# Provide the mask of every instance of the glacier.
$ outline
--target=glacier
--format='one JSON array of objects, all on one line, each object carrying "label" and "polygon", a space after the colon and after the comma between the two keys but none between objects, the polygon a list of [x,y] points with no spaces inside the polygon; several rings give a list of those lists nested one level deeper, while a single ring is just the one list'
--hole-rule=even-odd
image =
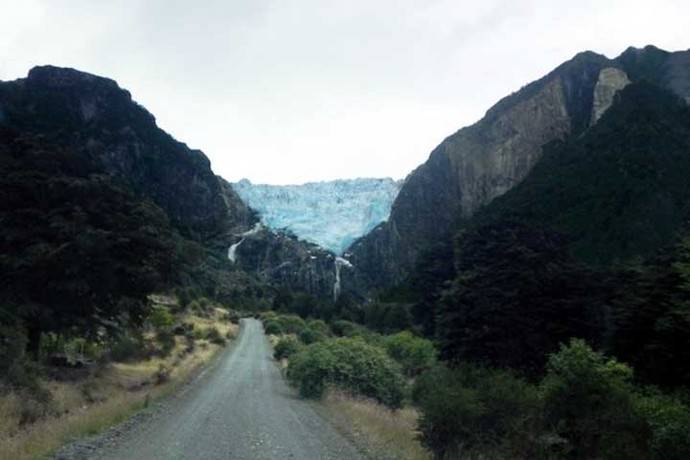
[{"label": "glacier", "polygon": [[299,185],[281,185],[253,184],[247,178],[231,184],[242,200],[259,214],[262,224],[271,229],[289,231],[299,238],[316,244],[340,256],[358,238],[366,234],[380,223],[388,219],[392,204],[403,182],[388,178],[357,178],[318,182],[312,182]]}]

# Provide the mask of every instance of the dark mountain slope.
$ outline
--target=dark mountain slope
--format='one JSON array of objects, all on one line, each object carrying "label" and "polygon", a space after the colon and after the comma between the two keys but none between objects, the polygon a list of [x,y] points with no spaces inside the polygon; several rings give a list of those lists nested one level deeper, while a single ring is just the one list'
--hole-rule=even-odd
[{"label": "dark mountain slope", "polygon": [[585,262],[601,265],[648,256],[671,242],[687,217],[690,207],[690,108],[674,95],[649,83],[630,84],[620,92],[618,100],[600,120],[581,137],[547,145],[542,158],[523,182],[479,212],[475,221],[481,224],[509,219],[550,228],[568,236],[573,254]]},{"label": "dark mountain slope", "polygon": [[[206,294],[233,303],[255,302],[257,298],[271,299],[272,285],[307,293],[331,300],[335,278],[335,265],[333,256],[306,243],[262,230],[238,249],[238,264],[228,260],[228,248],[258,222],[258,217],[239,197],[230,184],[213,174],[209,161],[201,151],[190,149],[156,126],[155,118],[114,81],[72,69],[45,66],[32,69],[26,79],[0,83],[0,127],[5,135],[0,140],[6,177],[2,192],[16,191],[13,200],[6,200],[2,221],[32,228],[23,239],[29,247],[51,232],[50,206],[73,210],[61,217],[61,224],[78,232],[88,223],[80,221],[78,209],[86,207],[68,195],[71,190],[88,200],[74,184],[83,183],[96,188],[104,183],[122,192],[112,200],[127,199],[154,208],[165,223],[158,226],[158,219],[151,219],[152,228],[172,236],[162,244],[174,247],[172,254],[161,255],[167,268],[164,273],[155,269],[158,286],[195,286]],[[102,206],[92,202],[87,207],[98,221],[107,221],[111,200],[96,198],[106,193],[104,187],[93,191],[93,200],[102,199]],[[22,260],[24,247],[7,233],[4,238],[8,248],[6,255]],[[8,297],[29,298],[12,291],[20,284],[7,283],[4,292]],[[63,236],[57,231],[49,242],[59,246]],[[26,206],[25,221],[15,220],[22,206]],[[90,258],[85,256],[77,270],[88,269]],[[116,297],[126,294],[128,288],[121,286],[112,294]],[[126,222],[128,216],[117,214],[125,226],[136,222]],[[35,260],[29,257],[24,263],[28,271]],[[38,200],[39,193],[56,195]],[[343,290],[352,290],[346,282]],[[111,251],[101,248],[106,255]]]},{"label": "dark mountain slope", "polygon": [[[480,208],[518,184],[540,159],[543,145],[555,140],[562,140],[578,135],[594,123],[610,104],[612,95],[630,79],[652,81],[686,99],[690,97],[690,52],[670,53],[651,47],[640,50],[631,49],[618,58],[611,60],[591,52],[581,53],[546,76],[498,102],[479,122],[450,136],[433,151],[427,161],[408,176],[393,206],[389,220],[351,246],[352,260],[365,284],[372,288],[391,286],[405,279],[423,251],[450,235],[459,220],[469,218]],[[603,87],[596,95],[598,83]]]},{"label": "dark mountain slope", "polygon": [[127,184],[135,193],[148,197],[165,210],[172,224],[184,234],[199,239],[218,234],[244,216],[243,212],[232,214],[228,212],[228,200],[234,208],[246,208],[239,198],[230,191],[223,191],[220,183],[211,170],[209,161],[202,152],[190,149],[157,127],[153,115],[132,100],[129,92],[120,88],[115,81],[70,69],[46,66],[33,68],[26,79],[0,83],[0,126],[14,129],[28,136],[41,136],[43,142],[68,149],[95,162],[102,171]]},{"label": "dark mountain slope", "polygon": [[231,230],[251,223],[253,215],[230,187],[225,188],[212,172],[207,158],[201,152],[190,150],[156,126],[154,118],[113,81],[70,69],[38,66],[24,79],[0,84],[0,221],[3,231],[0,241],[0,322],[27,327],[31,346],[36,347],[40,331],[94,333],[102,327],[110,328],[142,318],[148,307],[147,295],[155,290],[188,287],[227,301],[261,296],[266,288],[252,276],[231,268],[223,252],[215,249]]},{"label": "dark mountain slope", "polygon": [[[548,144],[540,161],[520,184],[492,202],[460,226],[454,256],[456,275],[435,306],[437,329],[446,358],[453,360],[477,359],[538,373],[547,354],[574,335],[611,350],[624,360],[636,363],[645,380],[667,385],[686,384],[690,370],[672,357],[684,356],[690,325],[688,314],[687,224],[690,212],[690,108],[673,93],[644,81],[626,86],[600,121],[580,136]],[[447,280],[436,280],[436,290]],[[675,373],[663,369],[675,365]]]}]

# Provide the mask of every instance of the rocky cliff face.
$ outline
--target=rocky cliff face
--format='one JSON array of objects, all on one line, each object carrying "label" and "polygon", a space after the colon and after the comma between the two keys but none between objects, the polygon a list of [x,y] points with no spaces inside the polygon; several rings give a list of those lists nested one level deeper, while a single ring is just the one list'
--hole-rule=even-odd
[{"label": "rocky cliff face", "polygon": [[[601,69],[607,60],[602,56],[586,53],[560,67],[543,79],[528,86],[498,103],[475,125],[462,129],[442,142],[431,154],[429,160],[408,176],[392,208],[390,219],[365,237],[354,243],[349,250],[352,262],[360,271],[366,285],[383,286],[401,281],[414,264],[420,252],[449,233],[457,220],[471,216],[478,208],[511,188],[523,178],[540,157],[542,145],[552,140],[562,139],[583,123],[586,112],[588,117],[592,104],[581,104],[582,93],[591,95]],[[589,105],[589,109],[584,111],[582,105]]]},{"label": "rocky cliff face", "polygon": [[[273,286],[289,288],[294,291],[302,291],[325,300],[334,299],[341,293],[347,293],[356,296],[363,290],[355,284],[356,278],[351,276],[352,268],[342,263],[338,266],[339,257],[315,244],[300,240],[294,236],[280,231],[273,231],[260,225],[251,229],[234,235],[232,245],[228,251],[228,256],[232,263],[243,270],[254,274],[262,281]],[[341,282],[337,283],[339,270]]]},{"label": "rocky cliff face", "polygon": [[431,154],[428,160],[407,177],[393,206],[389,220],[353,244],[348,250],[361,284],[374,288],[388,286],[402,281],[414,265],[420,253],[438,241],[447,237],[458,220],[469,218],[477,210],[519,183],[541,157],[543,144],[583,132],[609,108],[616,92],[636,78],[654,78],[683,98],[690,101],[690,52],[670,53],[650,47],[641,50],[630,49],[615,61],[591,52],[582,53],[557,68],[548,75],[500,101],[476,124],[461,130],[444,140]]},{"label": "rocky cliff face", "polygon": [[71,150],[95,160],[104,172],[127,184],[138,193],[149,198],[165,210],[172,224],[185,235],[199,239],[205,239],[223,232],[226,227],[246,220],[247,208],[232,190],[225,190],[211,170],[209,160],[201,151],[190,149],[157,127],[154,117],[145,109],[133,101],[129,92],[119,87],[115,81],[72,69],[46,66],[33,68],[26,79],[0,83],[0,125],[28,134],[40,136],[46,141]]},{"label": "rocky cliff face", "polygon": [[592,115],[590,120],[592,125],[597,122],[606,111],[610,108],[613,103],[615,95],[622,89],[630,83],[626,73],[618,68],[608,67],[601,70],[597,83],[594,90]]}]

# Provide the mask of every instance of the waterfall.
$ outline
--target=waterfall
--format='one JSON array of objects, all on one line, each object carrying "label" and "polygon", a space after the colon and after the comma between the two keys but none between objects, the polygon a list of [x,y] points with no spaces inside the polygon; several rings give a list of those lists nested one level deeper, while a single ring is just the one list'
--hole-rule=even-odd
[{"label": "waterfall", "polygon": [[236,261],[236,252],[237,248],[241,245],[245,238],[241,238],[240,241],[231,245],[228,250],[228,259],[233,263],[237,262]]},{"label": "waterfall", "polygon": [[335,281],[333,287],[333,292],[334,302],[336,302],[341,292],[341,268],[344,266],[349,268],[353,267],[351,263],[345,259],[341,257],[336,257],[334,262],[335,270]]},{"label": "waterfall", "polygon": [[262,226],[261,222],[257,222],[253,228],[237,236],[242,237],[238,242],[231,245],[228,250],[228,258],[232,263],[236,263],[237,256],[236,252],[238,247],[242,244],[246,237],[251,236],[257,233],[261,230]]}]

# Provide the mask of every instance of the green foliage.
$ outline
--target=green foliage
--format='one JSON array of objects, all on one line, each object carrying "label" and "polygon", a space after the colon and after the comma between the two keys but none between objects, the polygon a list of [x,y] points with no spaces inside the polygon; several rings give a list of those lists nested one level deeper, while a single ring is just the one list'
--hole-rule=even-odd
[{"label": "green foliage", "polygon": [[387,353],[401,365],[405,374],[410,377],[414,377],[424,371],[429,369],[435,364],[437,352],[433,344],[430,340],[415,336],[410,331],[403,331],[393,335],[389,336],[384,339],[384,343]]},{"label": "green foliage", "polygon": [[307,327],[312,330],[315,331],[324,336],[328,336],[332,334],[329,326],[325,321],[316,319],[318,320],[309,320],[307,323]]},{"label": "green foliage", "polygon": [[185,288],[181,288],[177,290],[177,295],[179,306],[184,309],[188,307],[192,300],[197,297],[197,293],[192,289],[187,287]]},{"label": "green foliage", "polygon": [[160,347],[157,352],[161,356],[168,356],[173,349],[175,345],[175,336],[173,332],[169,329],[161,329],[156,332],[156,341]]},{"label": "green foliage", "polygon": [[110,357],[113,361],[120,362],[124,362],[131,361],[142,358],[146,355],[146,348],[140,335],[120,334],[115,340],[110,347]]},{"label": "green foliage", "polygon": [[443,297],[438,309],[437,331],[439,335],[442,357],[451,361],[476,361],[499,367],[510,367],[520,369],[534,375],[540,375],[546,360],[546,354],[557,350],[560,343],[572,337],[581,337],[597,343],[603,333],[606,288],[600,276],[570,258],[560,235],[515,223],[502,223],[467,231],[458,238],[457,261],[457,277]]},{"label": "green foliage", "polygon": [[299,337],[302,342],[308,345],[322,340],[324,340],[328,337],[320,332],[307,327],[299,333]]},{"label": "green foliage", "polygon": [[422,375],[415,384],[413,396],[419,407],[421,414],[419,425],[423,443],[439,458],[472,458],[477,454],[493,456],[500,458],[533,458],[539,450],[535,440],[540,428],[539,423],[540,404],[538,391],[536,387],[506,371],[493,370],[472,365],[464,364],[455,369],[440,366]]},{"label": "green foliage", "polygon": [[0,299],[13,317],[24,321],[28,329],[29,347],[36,352],[41,332],[80,332],[83,336],[93,335],[102,327],[113,329],[121,322],[139,322],[148,310],[147,295],[169,275],[172,254],[171,231],[165,214],[155,205],[138,197],[110,176],[98,174],[98,168],[88,155],[60,148],[37,139],[18,138],[15,132],[2,128],[0,132],[0,219],[3,223],[3,237],[0,241],[0,270],[4,277],[0,292]]},{"label": "green foliage", "polygon": [[284,332],[282,326],[277,320],[271,319],[264,322],[264,330],[267,335],[279,335]]},{"label": "green foliage", "polygon": [[364,317],[364,325],[371,329],[385,333],[390,333],[410,328],[412,325],[411,304],[389,303],[374,302],[363,307]]},{"label": "green foliage", "polygon": [[632,370],[627,366],[594,351],[583,340],[572,340],[569,345],[561,347],[560,351],[549,358],[546,376],[541,385],[543,393],[545,419],[561,436],[569,441],[569,447],[576,458],[637,458],[644,454],[646,431],[644,419],[636,412],[632,382]]},{"label": "green foliage", "polygon": [[344,320],[336,320],[331,324],[331,328],[336,335],[340,336],[344,336],[348,337],[357,334],[361,330],[361,326],[358,325],[350,321]]},{"label": "green foliage", "polygon": [[651,436],[649,443],[649,448],[652,458],[662,460],[681,460],[690,458],[690,408],[677,399],[650,389],[636,398],[636,407],[638,412],[647,422]]},{"label": "green foliage", "polygon": [[306,323],[305,328],[300,332],[299,337],[301,341],[305,344],[310,344],[319,341],[327,339],[331,335],[331,331],[328,325],[322,320],[311,320]]},{"label": "green foliage", "polygon": [[152,310],[148,318],[151,324],[155,329],[159,330],[168,329],[172,327],[174,323],[174,318],[166,306],[155,306]]},{"label": "green foliage", "polygon": [[305,329],[306,325],[305,321],[297,315],[279,315],[276,319],[280,325],[283,333],[292,334],[299,334]]},{"label": "green foliage", "polygon": [[30,362],[26,354],[27,336],[19,325],[7,326],[0,325],[0,391],[4,385],[20,390],[25,390],[36,395],[40,402],[45,402],[49,400],[49,393],[39,384],[38,373],[35,364]]},{"label": "green foliage", "polygon": [[222,336],[219,330],[215,327],[210,327],[204,330],[204,338],[210,342],[219,345],[223,345],[226,343],[226,339]]},{"label": "green foliage", "polygon": [[331,385],[353,394],[373,398],[393,408],[401,407],[404,391],[404,382],[398,365],[388,357],[383,349],[368,344],[360,338],[339,338],[314,343],[290,358],[287,375],[289,380],[299,388],[300,394],[304,397],[319,398],[323,393],[327,385]]},{"label": "green foliage", "polygon": [[629,458],[684,459],[690,454],[690,411],[687,404],[676,398],[653,389],[636,387],[632,381],[632,371],[628,366],[593,350],[582,340],[575,339],[550,356],[546,374],[539,384],[531,384],[509,372],[463,363],[454,368],[437,367],[419,376],[413,390],[413,398],[418,405],[421,415],[419,426],[423,442],[440,458],[473,458],[478,456],[488,458]]},{"label": "green foliage", "polygon": [[687,204],[690,200],[690,155],[690,108],[671,93],[645,82],[631,84],[621,91],[614,104],[597,123],[583,134],[563,142],[555,142],[545,147],[542,158],[522,182],[486,207],[474,220],[483,223],[509,219],[556,230],[569,236],[568,246],[581,261],[601,265],[652,255],[657,249],[671,243],[687,217]]},{"label": "green foliage", "polygon": [[297,339],[291,336],[285,336],[280,339],[276,344],[274,348],[274,358],[280,360],[280,359],[289,358],[296,353],[302,349],[302,343]]},{"label": "green foliage", "polygon": [[611,348],[614,354],[633,365],[639,377],[643,380],[667,387],[690,386],[690,348],[687,341],[690,336],[690,286],[687,281],[690,268],[690,237],[685,237],[678,244],[646,263],[618,271],[616,282],[620,287],[614,299],[613,317],[615,321],[615,328],[612,335]]}]

